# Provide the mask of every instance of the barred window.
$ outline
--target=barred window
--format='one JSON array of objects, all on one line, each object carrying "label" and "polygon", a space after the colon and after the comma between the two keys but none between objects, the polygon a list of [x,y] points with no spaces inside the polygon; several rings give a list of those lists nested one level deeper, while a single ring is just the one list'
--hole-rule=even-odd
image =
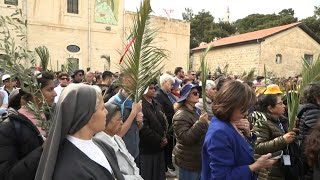
[{"label": "barred window", "polygon": [[4,0],[4,3],[9,5],[13,5],[17,6],[18,4],[18,0]]},{"label": "barred window", "polygon": [[304,54],[304,59],[309,65],[313,64],[313,55],[311,54]]},{"label": "barred window", "polygon": [[79,5],[78,0],[67,0],[67,12],[69,13],[78,14],[79,10],[78,11]]}]

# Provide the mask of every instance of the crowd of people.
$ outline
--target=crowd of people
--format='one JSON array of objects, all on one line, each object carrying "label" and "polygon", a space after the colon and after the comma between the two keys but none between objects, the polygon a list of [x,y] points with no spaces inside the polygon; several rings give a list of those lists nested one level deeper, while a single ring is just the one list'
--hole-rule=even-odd
[{"label": "crowd of people", "polygon": [[[105,71],[101,73],[76,70],[71,75],[65,72],[43,72],[35,77],[42,93],[32,94],[24,91],[20,86],[19,78],[11,78],[11,74],[3,74],[0,92],[0,180],[23,180],[108,179],[163,180],[176,177],[181,180],[237,179],[242,180],[292,180],[296,179],[311,180],[320,179],[320,82],[314,82],[305,89],[299,108],[294,129],[290,131],[286,103],[289,97],[285,94],[299,85],[299,76],[293,78],[268,80],[260,75],[253,81],[243,81],[237,76],[209,75],[205,85],[206,97],[202,97],[202,86],[201,73],[190,69],[185,75],[183,67],[176,67],[173,74],[166,72],[148,85],[140,102],[135,103],[124,87],[128,86],[133,79],[124,73]],[[40,125],[38,116],[27,107],[31,101],[39,108],[46,104],[52,109],[52,113],[42,112],[41,117],[53,123],[48,134]]]}]

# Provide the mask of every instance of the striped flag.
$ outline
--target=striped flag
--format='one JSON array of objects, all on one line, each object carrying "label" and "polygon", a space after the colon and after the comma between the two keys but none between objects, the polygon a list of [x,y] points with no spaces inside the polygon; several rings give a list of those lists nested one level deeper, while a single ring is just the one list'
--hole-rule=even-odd
[{"label": "striped flag", "polygon": [[133,33],[132,33],[127,37],[127,41],[129,41],[125,48],[124,52],[121,57],[119,61],[119,64],[121,64],[125,55],[128,51],[135,39],[135,36],[134,38]]}]

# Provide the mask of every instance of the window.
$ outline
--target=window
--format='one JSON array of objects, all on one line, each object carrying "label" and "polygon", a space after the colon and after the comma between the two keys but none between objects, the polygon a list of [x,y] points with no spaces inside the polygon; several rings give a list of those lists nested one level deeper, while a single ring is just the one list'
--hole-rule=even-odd
[{"label": "window", "polygon": [[276,64],[281,64],[282,62],[282,55],[281,54],[277,54],[276,57]]},{"label": "window", "polygon": [[69,52],[74,53],[76,53],[80,51],[80,47],[76,45],[68,45],[66,48]]},{"label": "window", "polygon": [[310,66],[313,62],[313,55],[309,54],[304,54],[304,59]]},{"label": "window", "polygon": [[67,13],[79,14],[78,13],[78,9],[79,3],[78,5],[78,0],[67,0]]},{"label": "window", "polygon": [[4,3],[9,5],[13,5],[17,6],[18,4],[18,0],[4,0]]}]

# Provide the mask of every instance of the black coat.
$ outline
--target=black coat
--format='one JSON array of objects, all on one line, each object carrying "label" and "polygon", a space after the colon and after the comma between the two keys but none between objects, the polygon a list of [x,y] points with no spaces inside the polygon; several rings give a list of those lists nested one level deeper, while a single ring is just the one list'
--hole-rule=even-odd
[{"label": "black coat", "polygon": [[162,150],[160,146],[160,144],[165,134],[167,127],[164,112],[163,114],[161,106],[157,101],[153,100],[151,105],[143,96],[142,100],[143,124],[144,124],[142,129],[141,129],[139,133],[140,137],[140,154],[154,154],[159,152]]},{"label": "black coat", "polygon": [[15,110],[11,108],[8,109],[8,114],[3,117],[0,123],[0,180],[33,180],[38,166],[39,161],[41,156],[42,150],[43,139],[39,131],[35,125],[26,117]]},{"label": "black coat", "polygon": [[160,89],[156,92],[156,96],[155,99],[161,104],[163,111],[164,112],[169,125],[169,129],[172,125],[172,121],[174,113],[174,109],[173,105],[168,96],[162,89]]},{"label": "black coat", "polygon": [[299,133],[297,139],[296,144],[300,144],[300,151],[298,151],[297,156],[298,154],[299,164],[300,162],[302,167],[298,168],[302,175],[304,180],[312,179],[313,169],[313,168],[308,166],[307,159],[304,153],[305,146],[304,145],[306,138],[309,134],[311,129],[316,125],[320,117],[320,107],[317,105],[309,103],[302,105],[299,109],[297,117],[298,117],[299,121]]},{"label": "black coat", "polygon": [[[118,165],[115,159],[115,154],[113,149],[108,148],[106,151],[105,147],[101,148],[101,143],[99,143],[99,147],[104,153],[113,171],[113,175],[106,169],[92,160],[87,156],[80,150],[69,141],[66,138],[60,146],[58,155],[53,176],[52,180],[80,180],[78,179],[89,180],[93,179],[96,180],[115,180],[113,179],[123,180],[124,178],[121,173],[119,169]],[[96,138],[95,141],[96,144]]]}]

